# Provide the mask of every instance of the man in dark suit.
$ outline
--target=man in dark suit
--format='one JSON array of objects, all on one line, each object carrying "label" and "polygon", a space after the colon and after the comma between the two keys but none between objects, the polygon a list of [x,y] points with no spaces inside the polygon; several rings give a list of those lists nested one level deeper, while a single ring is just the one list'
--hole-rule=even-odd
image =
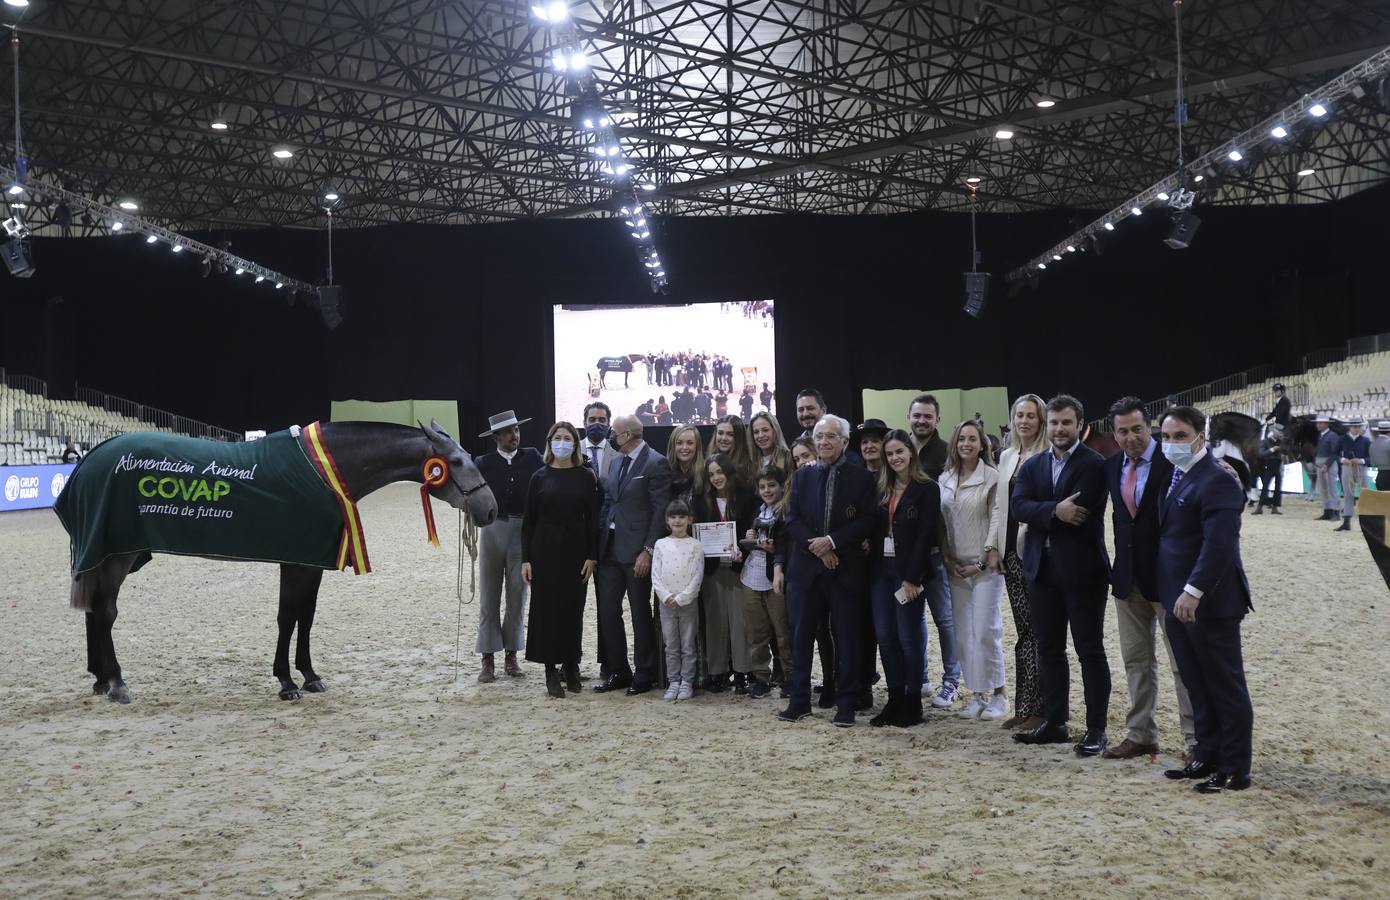
[{"label": "man in dark suit", "polygon": [[1166,614],[1165,625],[1173,652],[1191,698],[1198,741],[1191,761],[1183,768],[1164,772],[1172,779],[1207,779],[1195,787],[1202,794],[1244,789],[1250,785],[1253,712],[1244,674],[1240,630],[1242,619],[1251,607],[1250,592],[1239,554],[1240,516],[1246,501],[1240,482],[1207,453],[1204,436],[1206,417],[1193,407],[1178,406],[1165,412],[1160,423],[1164,455],[1175,465],[1161,505],[1157,586]]},{"label": "man in dark suit", "polygon": [[[800,469],[794,474],[791,505],[788,510],[785,529],[789,543],[786,583],[793,630],[793,671],[789,706],[776,715],[787,722],[810,716],[810,674],[813,647],[822,613],[829,610],[836,652],[834,683],[837,710],[832,723],[840,727],[852,727],[860,692],[860,610],[865,598],[867,556],[862,547],[876,522],[876,489],[874,479],[863,467],[847,462],[846,451],[851,431],[847,420],[828,414],[816,424],[813,432],[819,464]],[[831,692],[829,674],[823,694]]]},{"label": "man in dark suit", "polygon": [[[643,441],[643,426],[635,416],[625,415],[614,418],[609,443],[612,449],[600,518],[600,560],[595,580],[603,658],[611,674],[593,690],[603,693],[625,688],[630,696],[650,691],[657,674],[655,635],[650,599],[652,592],[650,569],[653,544],[665,533],[665,510],[670,500],[670,471],[665,457]],[[634,632],[633,667],[628,664],[627,639],[622,617],[623,597],[626,593]]]},{"label": "man in dark suit", "polygon": [[[520,447],[520,426],[531,419],[518,420],[514,411],[509,410],[489,418],[489,429],[478,436],[493,438],[495,450],[476,458],[476,465],[497,500],[498,517],[494,522],[482,529],[479,545],[479,567],[481,586],[478,631],[474,650],[482,655],[479,683],[495,682],[495,652],[504,651],[504,670],[509,677],[523,675],[516,653],[524,649],[526,589],[522,576],[521,527],[526,495],[532,475],[545,465],[543,458],[536,448]],[[501,604],[505,587],[505,607]]]},{"label": "man in dark suit", "polygon": [[1106,727],[1111,681],[1103,640],[1103,623],[1110,568],[1104,544],[1103,517],[1106,500],[1104,458],[1079,441],[1084,415],[1080,401],[1063,393],[1047,404],[1047,432],[1052,451],[1034,455],[1020,468],[1010,500],[1013,517],[1030,526],[1022,563],[1027,580],[1032,626],[1037,637],[1044,722],[1033,730],[1015,733],[1014,740],[1026,744],[1067,743],[1069,671],[1066,653],[1066,633],[1070,623],[1073,644],[1081,665],[1086,707],[1086,732],[1074,750],[1081,756],[1097,756],[1107,746]]},{"label": "man in dark suit", "polygon": [[[1118,746],[1105,749],[1103,758],[1126,759],[1157,753],[1158,660],[1155,639],[1155,624],[1163,622],[1164,614],[1157,587],[1157,564],[1160,503],[1173,469],[1154,441],[1144,405],[1137,397],[1127,396],[1115,402],[1109,410],[1113,435],[1122,450],[1106,461],[1106,482],[1111,501],[1115,554],[1111,574],[1111,585],[1115,603],[1120,647],[1127,677],[1130,706],[1126,719],[1127,736]],[[1185,748],[1189,751],[1197,744],[1191,704],[1173,658],[1165,629],[1159,628],[1173,675]]]}]

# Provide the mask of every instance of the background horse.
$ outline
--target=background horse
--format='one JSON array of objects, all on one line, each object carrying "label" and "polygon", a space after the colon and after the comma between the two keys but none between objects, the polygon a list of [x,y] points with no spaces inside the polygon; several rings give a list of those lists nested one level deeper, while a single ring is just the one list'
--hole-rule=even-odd
[{"label": "background horse", "polygon": [[[1316,417],[1312,415],[1292,416],[1282,438],[1281,448],[1286,459],[1303,463],[1314,463],[1319,434],[1316,427]],[[1339,435],[1345,435],[1348,427],[1339,420],[1333,419],[1329,424],[1329,429]]]},{"label": "background horse", "polygon": [[[477,527],[489,525],[496,517],[496,501],[468,454],[433,420],[429,428],[365,422],[321,424],[321,436],[349,498],[354,502],[390,483],[405,481],[424,482],[424,462],[432,457],[442,457],[449,466],[438,484],[432,479],[428,494],[466,512]],[[126,704],[132,700],[115,653],[111,632],[117,617],[117,597],[124,579],[150,559],[149,550],[110,555],[92,570],[73,576],[72,605],[85,611],[89,669],[95,678],[93,692]],[[304,678],[303,690],[322,693],[327,687],[311,666],[310,636],[323,569],[309,565],[281,564],[278,622],[279,632],[272,672],[280,682],[279,697],[288,701],[303,697],[289,671],[288,650],[290,639],[298,625],[295,665]],[[79,465],[71,480],[109,477],[108,472]],[[101,523],[65,523],[76,541],[84,524],[99,528]],[[307,458],[311,452],[306,431],[298,436]],[[214,444],[189,438],[193,444]],[[136,435],[111,439],[115,443]]]},{"label": "background horse", "polygon": [[1263,435],[1263,422],[1242,413],[1228,411],[1214,414],[1208,419],[1208,444],[1214,456],[1218,456],[1234,469],[1247,489],[1253,485],[1260,455],[1260,446]]}]

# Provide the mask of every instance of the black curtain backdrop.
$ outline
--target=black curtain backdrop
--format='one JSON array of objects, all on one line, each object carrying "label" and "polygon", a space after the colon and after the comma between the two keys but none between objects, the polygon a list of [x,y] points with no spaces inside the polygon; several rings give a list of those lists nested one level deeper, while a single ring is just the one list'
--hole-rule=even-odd
[{"label": "black curtain backdrop", "polygon": [[[1204,223],[1191,249],[1172,252],[1161,243],[1169,225],[1158,210],[1125,222],[1103,242],[1103,254],[1075,254],[1044,272],[1039,285],[1009,298],[1003,275],[1094,215],[1062,212],[979,217],[980,246],[996,280],[982,321],[964,315],[961,272],[969,268],[969,219],[959,214],[841,217],[806,216],[666,219],[656,225],[673,286],[668,297],[652,296],[619,222],[589,220],[450,227],[394,226],[335,233],[335,275],[344,290],[342,327],[330,333],[312,308],[287,305],[284,294],[226,275],[200,279],[197,258],[133,236],[33,241],[37,275],[25,281],[0,274],[0,366],[48,379],[54,396],[69,396],[77,382],[229,428],[275,428],[327,416],[331,399],[457,398],[467,446],[476,447],[488,413],[508,408],[536,418],[524,437],[539,444],[553,408],[550,306],[561,303],[687,302],[771,298],[777,302],[777,408],[786,432],[797,433],[791,409],[798,387],[819,387],[834,411],[858,421],[861,388],[1007,386],[1011,394],[1073,392],[1094,416],[1123,392],[1150,399],[1265,362],[1291,368],[1303,353],[1362,334],[1390,331],[1383,216],[1390,188],[1380,188],[1332,205],[1199,209]],[[322,232],[228,232],[234,252],[306,280],[319,280],[327,256]],[[612,349],[595,336],[593,354]]]}]

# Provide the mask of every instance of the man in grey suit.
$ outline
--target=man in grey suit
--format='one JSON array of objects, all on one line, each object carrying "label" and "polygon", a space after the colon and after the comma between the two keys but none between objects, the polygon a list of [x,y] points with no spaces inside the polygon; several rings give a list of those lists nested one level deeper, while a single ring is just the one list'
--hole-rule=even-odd
[{"label": "man in grey suit", "polygon": [[[634,415],[616,417],[608,442],[615,452],[609,460],[600,521],[600,560],[595,580],[598,610],[599,640],[610,675],[593,690],[604,693],[625,688],[629,696],[650,691],[657,674],[657,652],[651,604],[652,585],[650,575],[652,547],[665,532],[665,509],[670,500],[670,471],[666,459],[643,440],[643,425]],[[634,632],[633,667],[628,664],[627,638],[622,617],[622,600],[626,593]]]}]

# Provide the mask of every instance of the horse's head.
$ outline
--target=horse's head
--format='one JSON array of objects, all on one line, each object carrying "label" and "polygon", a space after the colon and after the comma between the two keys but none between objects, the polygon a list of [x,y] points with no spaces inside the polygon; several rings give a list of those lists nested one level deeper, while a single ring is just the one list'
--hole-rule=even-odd
[{"label": "horse's head", "polygon": [[443,458],[448,465],[448,476],[439,486],[430,486],[430,495],[458,509],[466,509],[475,524],[481,527],[491,524],[496,519],[497,507],[494,496],[471,458],[454,439],[443,430],[437,420],[432,419],[429,426],[419,426],[433,453]]}]

